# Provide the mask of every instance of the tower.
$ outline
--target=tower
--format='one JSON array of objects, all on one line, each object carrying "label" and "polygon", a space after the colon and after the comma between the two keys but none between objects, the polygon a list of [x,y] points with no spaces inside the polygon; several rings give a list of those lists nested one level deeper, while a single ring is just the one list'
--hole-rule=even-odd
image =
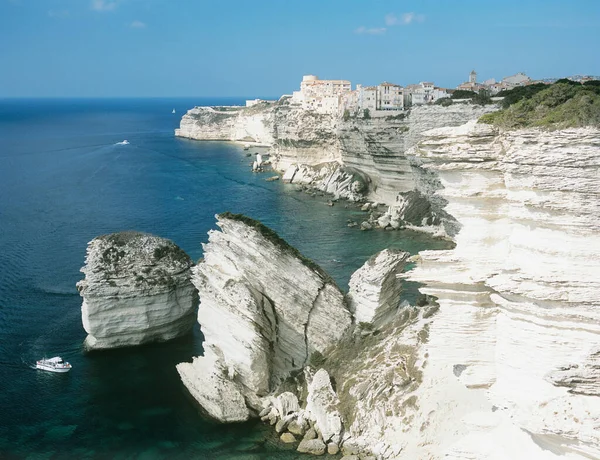
[{"label": "tower", "polygon": [[476,74],[475,70],[472,70],[469,75],[469,83],[473,83],[472,84],[476,83],[477,76],[477,72]]}]

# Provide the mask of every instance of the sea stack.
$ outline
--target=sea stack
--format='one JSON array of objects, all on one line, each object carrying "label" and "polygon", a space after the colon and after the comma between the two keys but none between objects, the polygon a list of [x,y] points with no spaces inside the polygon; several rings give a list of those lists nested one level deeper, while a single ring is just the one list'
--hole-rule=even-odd
[{"label": "sea stack", "polygon": [[81,270],[86,277],[76,284],[82,298],[82,323],[88,335],[84,346],[89,350],[116,348],[169,340],[188,333],[193,326],[197,301],[197,293],[190,279],[193,262],[187,254],[170,240],[138,232],[120,232],[95,238],[88,244],[86,264]]},{"label": "sea stack", "polygon": [[302,369],[316,352],[322,353],[339,340],[351,324],[351,316],[341,291],[325,272],[290,246],[273,231],[260,223],[242,215],[225,213],[217,216],[217,224],[222,231],[209,231],[209,242],[204,245],[204,260],[192,269],[192,280],[199,292],[201,301],[198,316],[205,339],[203,356],[194,358],[192,363],[181,363],[177,367],[184,384],[209,415],[222,422],[244,421],[262,410],[260,398],[266,396],[293,371]]}]

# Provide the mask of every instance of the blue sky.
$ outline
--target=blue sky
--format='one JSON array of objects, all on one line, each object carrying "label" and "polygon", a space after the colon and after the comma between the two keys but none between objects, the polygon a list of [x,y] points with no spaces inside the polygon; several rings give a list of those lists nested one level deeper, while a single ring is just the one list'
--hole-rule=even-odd
[{"label": "blue sky", "polygon": [[600,0],[362,0],[211,0],[0,0],[0,97],[255,96],[275,96],[296,90],[303,74],[315,74],[322,78],[344,78],[356,83],[373,84],[386,80],[404,85],[425,80],[450,88],[466,80],[471,69],[477,70],[480,80],[502,77],[522,71],[535,78],[556,77],[577,74],[600,75]]}]

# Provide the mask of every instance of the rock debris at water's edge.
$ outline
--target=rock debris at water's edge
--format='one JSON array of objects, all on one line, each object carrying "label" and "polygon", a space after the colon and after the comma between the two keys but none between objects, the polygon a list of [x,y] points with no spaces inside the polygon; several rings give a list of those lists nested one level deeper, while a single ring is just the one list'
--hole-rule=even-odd
[{"label": "rock debris at water's edge", "polygon": [[86,264],[81,270],[86,277],[76,284],[82,298],[82,323],[88,335],[84,346],[89,350],[123,347],[173,339],[189,332],[194,325],[194,315],[197,304],[197,294],[190,280],[190,270],[193,264],[189,256],[170,240],[139,232],[123,232],[97,237],[88,244]]}]

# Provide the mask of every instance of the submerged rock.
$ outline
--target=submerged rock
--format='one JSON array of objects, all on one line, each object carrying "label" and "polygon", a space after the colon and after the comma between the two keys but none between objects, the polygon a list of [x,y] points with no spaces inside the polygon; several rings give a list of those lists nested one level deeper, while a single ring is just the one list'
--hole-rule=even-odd
[{"label": "submerged rock", "polygon": [[188,255],[170,240],[139,232],[122,232],[97,237],[88,244],[86,264],[81,270],[86,277],[76,284],[82,298],[82,320],[84,328],[88,334],[84,344],[87,349],[103,349],[130,346],[151,342],[169,340],[189,332],[193,326],[197,295],[195,289],[190,280],[192,261]]},{"label": "submerged rock", "polygon": [[[338,341],[351,324],[351,317],[340,290],[325,272],[290,246],[271,230],[258,222],[244,216],[225,213],[217,216],[217,224],[222,230],[209,232],[209,242],[204,245],[204,260],[194,268],[192,279],[200,294],[201,301],[198,316],[205,337],[203,357],[194,358],[193,363],[180,363],[177,368],[186,387],[211,416],[223,422],[233,421],[226,413],[235,413],[238,420],[244,420],[263,409],[259,398],[266,396],[295,369],[302,369],[314,352],[322,352]],[[232,385],[244,396],[245,404],[239,399],[234,402],[223,397],[223,389]],[[285,412],[298,410],[297,402],[286,397],[274,405]]]}]

